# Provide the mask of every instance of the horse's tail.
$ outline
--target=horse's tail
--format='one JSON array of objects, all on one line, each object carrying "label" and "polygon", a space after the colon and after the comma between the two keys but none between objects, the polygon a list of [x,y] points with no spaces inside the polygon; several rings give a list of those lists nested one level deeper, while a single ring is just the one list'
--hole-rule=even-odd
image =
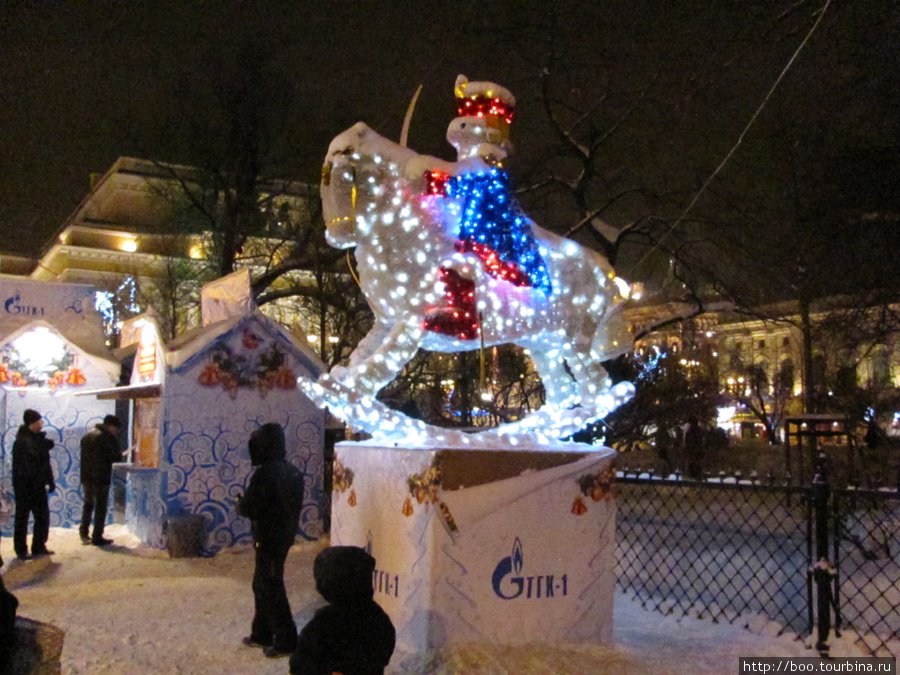
[{"label": "horse's tail", "polygon": [[593,268],[598,287],[598,291],[589,308],[595,314],[596,328],[591,344],[591,355],[601,362],[618,357],[633,349],[633,331],[624,314],[624,299],[620,287],[624,282],[617,278],[614,271],[605,258],[592,251],[598,262]]}]

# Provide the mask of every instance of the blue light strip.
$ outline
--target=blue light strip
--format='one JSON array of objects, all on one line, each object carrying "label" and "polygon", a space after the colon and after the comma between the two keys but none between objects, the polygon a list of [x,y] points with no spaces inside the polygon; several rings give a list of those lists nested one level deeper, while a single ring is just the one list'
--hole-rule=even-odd
[{"label": "blue light strip", "polygon": [[531,285],[550,295],[552,288],[548,272],[527,218],[520,210],[512,197],[512,191],[509,174],[496,168],[486,171],[469,173],[453,177],[447,182],[447,196],[461,200],[462,208],[459,237],[462,241],[469,241],[484,245],[497,253],[500,260],[505,263],[515,265],[529,277]]}]

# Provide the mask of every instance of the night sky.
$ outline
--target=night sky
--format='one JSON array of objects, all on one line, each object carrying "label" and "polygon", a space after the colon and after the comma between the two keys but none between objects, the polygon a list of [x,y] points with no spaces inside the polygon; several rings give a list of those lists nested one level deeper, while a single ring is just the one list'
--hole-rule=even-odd
[{"label": "night sky", "polygon": [[[103,173],[122,154],[183,163],[197,161],[198,148],[184,141],[183,128],[216,119],[211,97],[217,85],[230,80],[252,51],[262,60],[261,95],[272,101],[279,128],[272,165],[289,178],[315,181],[330,138],[360,119],[395,140],[415,87],[425,85],[412,127],[410,147],[452,159],[443,131],[454,115],[452,89],[456,74],[502,83],[515,93],[519,106],[513,132],[520,178],[536,176],[554,141],[540,107],[540,73],[551,72],[557,97],[593,111],[599,123],[617,127],[606,149],[605,180],[611,189],[631,185],[688,200],[734,144],[826,2],[798,0],[764,2],[679,0],[663,3],[654,0],[494,2],[384,2],[331,0],[286,2],[161,1],[9,2],[0,4],[0,250],[37,253],[85,195],[92,173]],[[894,181],[884,179],[897,166],[900,34],[895,1],[831,0],[823,20],[721,176],[730,192],[772,191],[773,180],[797,157],[784,149],[800,147],[812,174],[830,176],[838,202],[850,192],[883,208]],[[609,221],[620,226],[649,205],[645,202],[609,212]],[[861,178],[875,153],[881,162],[877,180]]]}]

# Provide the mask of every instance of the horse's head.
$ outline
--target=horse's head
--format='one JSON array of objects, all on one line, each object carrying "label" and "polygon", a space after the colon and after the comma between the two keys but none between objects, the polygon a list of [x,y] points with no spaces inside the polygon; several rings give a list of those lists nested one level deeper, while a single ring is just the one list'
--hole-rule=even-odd
[{"label": "horse's head", "polygon": [[400,146],[379,135],[363,123],[359,122],[333,139],[329,147],[322,173],[321,192],[324,216],[327,228],[326,234],[329,244],[338,248],[348,248],[356,245],[370,234],[372,219],[383,207],[387,186],[393,177],[402,175],[403,167],[416,153]]}]

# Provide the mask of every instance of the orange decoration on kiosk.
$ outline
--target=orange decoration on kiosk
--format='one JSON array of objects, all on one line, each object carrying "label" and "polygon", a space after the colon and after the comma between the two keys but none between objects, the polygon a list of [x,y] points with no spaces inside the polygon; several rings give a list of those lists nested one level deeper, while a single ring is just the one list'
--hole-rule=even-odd
[{"label": "orange decoration on kiosk", "polygon": [[220,371],[217,363],[209,363],[204,369],[198,378],[199,384],[206,386],[214,386],[220,383]]},{"label": "orange decoration on kiosk", "polygon": [[79,386],[85,384],[87,380],[80,368],[70,367],[66,376],[65,381],[67,383],[74,386]]}]

